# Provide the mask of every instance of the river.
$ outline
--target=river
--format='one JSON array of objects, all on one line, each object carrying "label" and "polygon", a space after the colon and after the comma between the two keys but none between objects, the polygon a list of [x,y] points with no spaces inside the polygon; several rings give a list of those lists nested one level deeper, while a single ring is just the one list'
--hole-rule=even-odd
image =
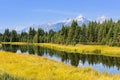
[{"label": "river", "polygon": [[32,54],[36,56],[42,56],[47,58],[50,59],[65,63],[65,64],[78,67],[90,67],[99,71],[99,72],[103,72],[105,71],[112,74],[120,74],[120,57],[105,56],[101,55],[95,55],[87,54],[73,53],[69,53],[61,51],[59,51],[43,47],[31,45],[17,45],[3,44],[1,48],[1,51],[5,51],[14,52],[18,54],[25,54],[27,55]]}]

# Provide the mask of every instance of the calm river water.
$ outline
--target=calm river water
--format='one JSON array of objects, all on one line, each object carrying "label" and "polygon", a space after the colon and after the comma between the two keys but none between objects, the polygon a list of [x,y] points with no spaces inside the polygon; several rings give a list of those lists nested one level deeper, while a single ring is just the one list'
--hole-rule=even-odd
[{"label": "calm river water", "polygon": [[23,54],[34,54],[36,56],[41,56],[45,57],[49,59],[52,59],[57,61],[62,62],[66,64],[78,67],[90,67],[97,70],[101,72],[105,71],[109,73],[115,73],[120,74],[120,57],[114,57],[99,55],[84,54],[74,53],[70,53],[59,51],[54,50],[43,47],[30,45],[9,45],[3,44],[5,45],[2,45],[1,51],[7,51]]}]

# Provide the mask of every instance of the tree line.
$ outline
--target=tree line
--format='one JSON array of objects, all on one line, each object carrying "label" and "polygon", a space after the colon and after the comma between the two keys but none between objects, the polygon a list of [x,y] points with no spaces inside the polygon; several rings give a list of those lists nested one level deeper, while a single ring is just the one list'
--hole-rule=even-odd
[{"label": "tree line", "polygon": [[120,20],[119,20],[116,22],[115,22],[111,19],[107,20],[106,20],[102,23],[101,23],[94,21],[89,22],[88,26],[83,23],[80,27],[77,22],[78,21],[74,21],[73,19],[71,26],[65,26],[63,25],[61,29],[62,30],[56,31],[50,30],[47,32],[46,33],[43,29],[39,28],[38,29],[38,30],[33,29],[35,28],[30,27],[29,31],[27,32],[16,33],[18,32],[15,30],[10,31],[9,29],[5,29],[4,34],[0,33],[0,41],[3,42],[22,42],[39,43],[53,43],[70,45],[83,44],[95,44],[115,46],[120,46]]}]

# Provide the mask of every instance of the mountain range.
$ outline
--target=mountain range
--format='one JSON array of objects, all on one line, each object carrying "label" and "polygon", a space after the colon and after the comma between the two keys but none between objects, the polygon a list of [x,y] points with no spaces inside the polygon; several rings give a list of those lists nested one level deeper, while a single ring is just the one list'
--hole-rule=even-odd
[{"label": "mountain range", "polygon": [[49,31],[50,29],[54,29],[52,30],[57,31],[61,29],[63,24],[65,26],[70,26],[73,20],[77,21],[80,26],[84,23],[84,24],[88,25],[89,21],[89,20],[84,17],[85,16],[80,15],[74,19],[70,18],[68,18],[64,20],[59,21],[52,23],[47,23],[38,25],[34,24],[29,27],[27,27],[23,29],[19,30],[19,32],[28,32],[30,27],[34,28],[36,30],[39,28],[41,28],[45,31]]},{"label": "mountain range", "polygon": [[[75,18],[74,19],[70,18],[66,18],[66,19],[51,23],[47,23],[36,25],[38,24],[34,24],[27,27],[16,27],[15,30],[19,33],[24,32],[28,32],[30,27],[34,28],[36,31],[38,28],[42,28],[44,31],[48,31],[52,29],[52,30],[57,31],[61,29],[63,24],[65,26],[70,26],[73,20],[77,21],[77,22],[80,27],[83,23],[87,25],[89,25],[87,24],[91,21],[89,20],[83,16],[81,15],[80,15]],[[106,17],[104,16],[97,18],[97,20],[95,21],[101,22],[105,21]],[[3,32],[5,30],[0,29],[0,32]],[[10,30],[11,30],[11,29],[10,28]]]}]

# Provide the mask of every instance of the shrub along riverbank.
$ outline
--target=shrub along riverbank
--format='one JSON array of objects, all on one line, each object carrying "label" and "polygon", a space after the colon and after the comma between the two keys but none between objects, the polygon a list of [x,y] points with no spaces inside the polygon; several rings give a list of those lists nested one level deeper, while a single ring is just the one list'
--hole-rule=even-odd
[{"label": "shrub along riverbank", "polygon": [[46,58],[36,56],[32,55],[19,54],[15,54],[10,52],[0,52],[0,68],[7,72],[9,74],[22,77],[29,79],[36,80],[92,80],[90,79],[95,80],[118,80],[120,79],[120,75],[114,74],[114,75],[106,73],[107,72],[100,73],[97,71],[90,68],[78,68],[71,66],[66,65],[63,63],[57,62],[53,60],[50,60]]}]

